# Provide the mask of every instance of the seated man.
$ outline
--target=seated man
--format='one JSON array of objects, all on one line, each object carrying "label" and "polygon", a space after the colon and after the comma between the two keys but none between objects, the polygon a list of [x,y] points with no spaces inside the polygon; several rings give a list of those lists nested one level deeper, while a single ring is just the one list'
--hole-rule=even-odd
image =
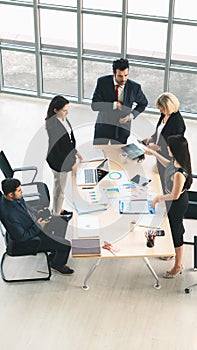
[{"label": "seated man", "polygon": [[69,255],[71,247],[69,240],[64,239],[67,227],[67,219],[60,216],[52,216],[49,220],[45,221],[42,217],[38,218],[36,216],[33,209],[26,204],[22,196],[22,190],[20,181],[13,178],[8,178],[2,181],[2,190],[5,195],[1,194],[0,199],[0,219],[8,232],[12,240],[24,242],[29,240],[36,236],[40,236],[41,242],[40,251],[49,251],[53,254],[50,254],[51,267],[64,275],[70,275],[74,273],[74,270],[70,268],[66,265]]}]

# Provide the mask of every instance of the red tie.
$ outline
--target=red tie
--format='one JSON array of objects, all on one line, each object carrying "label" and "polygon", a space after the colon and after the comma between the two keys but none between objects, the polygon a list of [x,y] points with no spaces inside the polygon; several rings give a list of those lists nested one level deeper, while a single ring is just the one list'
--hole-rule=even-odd
[{"label": "red tie", "polygon": [[119,85],[116,85],[116,90],[115,91],[116,97],[116,101],[118,101],[118,97],[120,97],[118,95]]}]

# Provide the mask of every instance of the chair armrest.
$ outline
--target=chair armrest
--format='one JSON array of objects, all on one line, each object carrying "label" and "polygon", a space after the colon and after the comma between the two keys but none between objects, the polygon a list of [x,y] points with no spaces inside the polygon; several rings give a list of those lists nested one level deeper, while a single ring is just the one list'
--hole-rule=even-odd
[{"label": "chair armrest", "polygon": [[29,194],[23,194],[24,199],[25,198],[32,197],[39,197],[40,199],[40,193],[33,193]]},{"label": "chair armrest", "polygon": [[13,172],[24,171],[32,171],[36,172],[34,174],[31,182],[34,182],[34,180],[37,174],[38,170],[36,166],[24,166],[26,167],[15,168],[14,167]]}]

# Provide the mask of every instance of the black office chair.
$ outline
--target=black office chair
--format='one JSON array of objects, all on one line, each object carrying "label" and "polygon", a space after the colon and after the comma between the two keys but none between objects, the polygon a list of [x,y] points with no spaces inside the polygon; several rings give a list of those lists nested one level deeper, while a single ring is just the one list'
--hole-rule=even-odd
[{"label": "black office chair", "polygon": [[45,183],[41,182],[36,182],[32,183],[22,184],[23,196],[25,201],[28,205],[37,210],[43,209],[44,208],[48,208],[50,204],[50,194],[48,188],[48,187]]},{"label": "black office chair", "polygon": [[31,183],[33,183],[35,178],[37,174],[37,167],[35,166],[29,166],[16,168],[12,168],[8,160],[3,151],[1,151],[0,154],[0,168],[3,173],[6,179],[7,178],[9,177],[12,178],[16,172],[31,171],[33,171],[34,174],[32,179]]},{"label": "black office chair", "polygon": [[[19,282],[32,281],[49,280],[51,276],[51,269],[50,267],[48,253],[39,251],[40,243],[40,238],[36,237],[26,242],[17,242],[11,239],[11,232],[6,232],[5,226],[1,220],[0,222],[0,230],[5,242],[6,247],[6,251],[3,255],[1,261],[1,273],[2,279],[6,282]],[[42,277],[26,278],[14,279],[10,279],[6,278],[4,270],[4,266],[5,260],[7,256],[14,257],[33,255],[39,255],[39,253],[45,254],[47,266],[48,271],[44,273],[48,276]],[[41,182],[36,182],[32,184],[24,184],[22,188],[27,188],[29,193],[24,196],[24,198],[28,205],[37,210],[37,211],[44,208],[48,208],[50,203],[50,197],[48,188],[46,184]],[[33,189],[28,187],[29,185],[33,186]],[[2,195],[1,191],[0,195]]]},{"label": "black office chair", "polygon": [[[0,267],[1,265],[1,273],[2,279],[6,282],[10,283],[15,282],[41,281],[45,281],[50,280],[51,274],[51,270],[49,258],[48,253],[44,251],[39,251],[41,241],[39,237],[34,237],[33,239],[23,242],[17,242],[13,240],[12,239],[10,233],[5,231],[5,229],[3,226],[2,222],[0,222],[0,229],[5,242],[6,247],[6,251],[4,252],[2,257]],[[46,259],[47,271],[38,271],[36,272],[44,273],[46,277],[36,277],[18,278],[14,279],[6,277],[5,273],[4,268],[5,261],[8,256],[11,257],[33,256],[37,256],[40,254],[44,254]],[[13,262],[12,267],[13,267],[17,266]],[[24,265],[24,261],[23,259],[23,263]]]},{"label": "black office chair", "polygon": [[[184,217],[186,219],[192,219],[196,220],[197,218],[197,191],[191,190],[189,190],[188,193],[189,198],[188,209]],[[194,235],[194,240],[193,242],[189,241],[184,241],[184,244],[193,245],[194,247],[194,270],[197,270],[197,235]],[[190,293],[192,289],[192,287],[197,286],[197,283],[194,284],[185,288],[185,293]],[[197,175],[193,175],[195,174],[192,175],[193,179],[197,179]]]}]

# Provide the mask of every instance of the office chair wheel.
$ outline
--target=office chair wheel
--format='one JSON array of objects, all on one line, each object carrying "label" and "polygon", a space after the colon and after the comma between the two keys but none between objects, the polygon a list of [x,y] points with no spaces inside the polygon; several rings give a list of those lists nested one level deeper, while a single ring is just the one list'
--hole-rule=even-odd
[{"label": "office chair wheel", "polygon": [[83,285],[82,288],[82,290],[86,291],[89,290],[89,286],[87,285]]},{"label": "office chair wheel", "polygon": [[161,289],[161,285],[159,283],[155,283],[154,286],[154,288],[158,290]]},{"label": "office chair wheel", "polygon": [[193,290],[190,288],[185,288],[185,293],[188,294]]}]

